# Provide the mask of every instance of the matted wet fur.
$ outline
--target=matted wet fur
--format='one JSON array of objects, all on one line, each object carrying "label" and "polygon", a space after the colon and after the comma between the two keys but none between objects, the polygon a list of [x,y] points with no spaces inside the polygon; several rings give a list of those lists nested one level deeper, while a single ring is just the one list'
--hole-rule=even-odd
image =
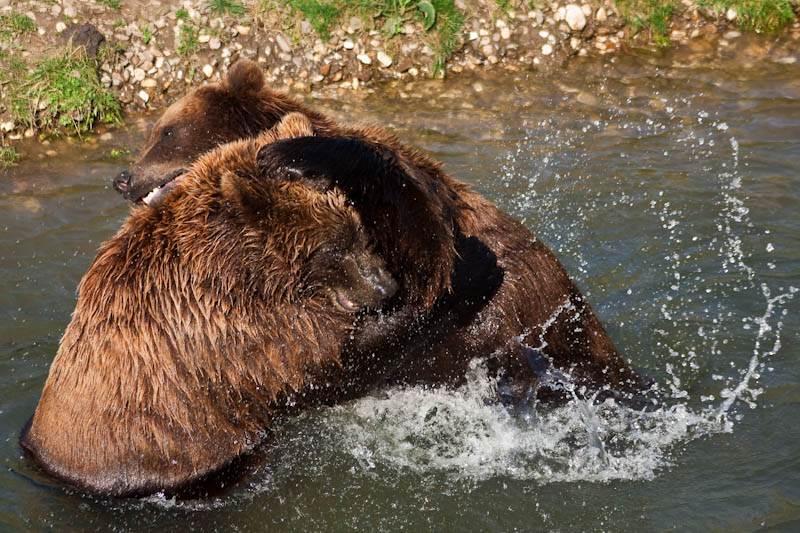
[{"label": "matted wet fur", "polygon": [[[196,89],[170,107],[154,126],[140,158],[123,177],[127,187],[118,189],[128,198],[135,201],[214,144],[254,135],[294,111],[308,116],[317,137],[361,141],[399,167],[414,181],[413,193],[386,186],[379,172],[353,176],[345,183],[337,183],[360,211],[363,224],[370,230],[378,253],[386,259],[389,270],[400,283],[400,302],[419,305],[420,313],[429,313],[434,303],[445,296],[458,300],[460,290],[466,293],[488,270],[480,266],[471,274],[469,265],[454,266],[459,257],[469,255],[480,264],[493,263],[503,282],[496,291],[489,291],[490,300],[460,327],[432,346],[430,352],[411,358],[393,378],[402,383],[458,384],[463,381],[470,359],[491,356],[490,365],[527,388],[536,381],[520,349],[526,345],[539,350],[558,368],[570,371],[577,382],[594,388],[611,387],[620,390],[638,391],[645,385],[619,355],[592,310],[553,253],[526,228],[497,207],[445,173],[438,164],[377,127],[342,126],[284,94],[268,89],[259,65],[243,59],[233,66],[224,82]],[[324,166],[312,149],[305,156],[316,173]],[[343,155],[332,153],[327,164],[343,159]],[[452,287],[454,277],[465,280],[461,287]],[[456,246],[456,254],[450,253],[449,246]]]},{"label": "matted wet fur", "polygon": [[[159,208],[136,208],[115,237],[104,243],[80,284],[76,309],[63,337],[34,415],[20,442],[48,472],[80,488],[113,496],[134,496],[160,491],[180,494],[187,489],[197,494],[199,481],[223,479],[218,476],[226,467],[246,465],[248,455],[263,443],[275,418],[310,405],[333,402],[374,386],[384,365],[359,367],[364,381],[347,379],[357,362],[367,361],[373,352],[390,350],[379,343],[394,322],[397,336],[411,337],[404,324],[373,315],[354,314],[332,301],[330,291],[339,288],[350,303],[386,303],[397,289],[382,260],[370,249],[358,213],[338,190],[320,190],[263,170],[268,166],[258,159],[259,149],[277,139],[312,133],[305,117],[292,115],[256,139],[232,142],[198,159]],[[355,337],[366,352],[350,348]],[[368,279],[349,284],[346,280],[363,275]],[[337,273],[345,262],[354,268]],[[379,324],[381,336],[372,334]]]}]

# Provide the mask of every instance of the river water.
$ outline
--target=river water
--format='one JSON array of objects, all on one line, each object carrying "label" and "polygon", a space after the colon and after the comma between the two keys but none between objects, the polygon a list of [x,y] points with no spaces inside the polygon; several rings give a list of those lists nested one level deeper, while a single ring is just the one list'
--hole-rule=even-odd
[{"label": "river water", "polygon": [[800,271],[800,67],[769,62],[717,61],[712,67],[678,52],[667,58],[645,55],[577,61],[557,80],[539,80],[533,74],[511,73],[380,88],[370,95],[317,98],[312,104],[343,119],[378,122],[443,162],[446,168],[526,224],[554,250],[583,289],[624,357],[660,386],[662,400],[644,412],[609,404],[576,403],[557,409],[513,412],[483,403],[490,387],[479,366],[461,390],[390,389],[342,406],[310,412],[283,425],[264,468],[219,499],[177,502],[161,497],[122,501],[100,499],[65,490],[25,460],[17,443],[19,430],[34,410],[59,339],[74,307],[76,286],[100,243],[114,233],[129,210],[108,182],[128,161],[109,157],[111,149],[139,146],[151,118],[142,118],[106,136],[26,147],[27,159],[0,180],[0,530],[235,530],[415,530],[708,530],[800,529]]}]

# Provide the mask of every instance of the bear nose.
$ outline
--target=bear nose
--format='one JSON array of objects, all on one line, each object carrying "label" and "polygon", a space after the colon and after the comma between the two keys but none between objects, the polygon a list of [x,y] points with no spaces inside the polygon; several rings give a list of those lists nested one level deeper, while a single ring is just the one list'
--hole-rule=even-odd
[{"label": "bear nose", "polygon": [[133,179],[133,175],[130,171],[126,170],[116,176],[113,180],[113,187],[119,192],[123,194],[129,191],[132,185]]}]

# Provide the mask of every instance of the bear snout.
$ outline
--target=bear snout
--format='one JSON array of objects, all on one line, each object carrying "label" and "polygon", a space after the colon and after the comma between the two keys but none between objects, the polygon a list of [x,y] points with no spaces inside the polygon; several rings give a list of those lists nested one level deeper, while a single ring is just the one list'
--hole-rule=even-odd
[{"label": "bear snout", "polygon": [[114,189],[128,199],[130,199],[129,196],[131,190],[133,186],[134,174],[127,169],[117,175],[113,180],[113,185]]}]

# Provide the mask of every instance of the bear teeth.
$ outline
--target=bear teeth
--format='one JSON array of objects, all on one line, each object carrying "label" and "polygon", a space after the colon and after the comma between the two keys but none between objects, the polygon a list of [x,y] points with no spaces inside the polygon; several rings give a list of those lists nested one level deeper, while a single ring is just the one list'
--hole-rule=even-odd
[{"label": "bear teeth", "polygon": [[150,205],[152,200],[157,197],[161,189],[161,187],[156,187],[142,199],[143,203],[149,206]]}]

